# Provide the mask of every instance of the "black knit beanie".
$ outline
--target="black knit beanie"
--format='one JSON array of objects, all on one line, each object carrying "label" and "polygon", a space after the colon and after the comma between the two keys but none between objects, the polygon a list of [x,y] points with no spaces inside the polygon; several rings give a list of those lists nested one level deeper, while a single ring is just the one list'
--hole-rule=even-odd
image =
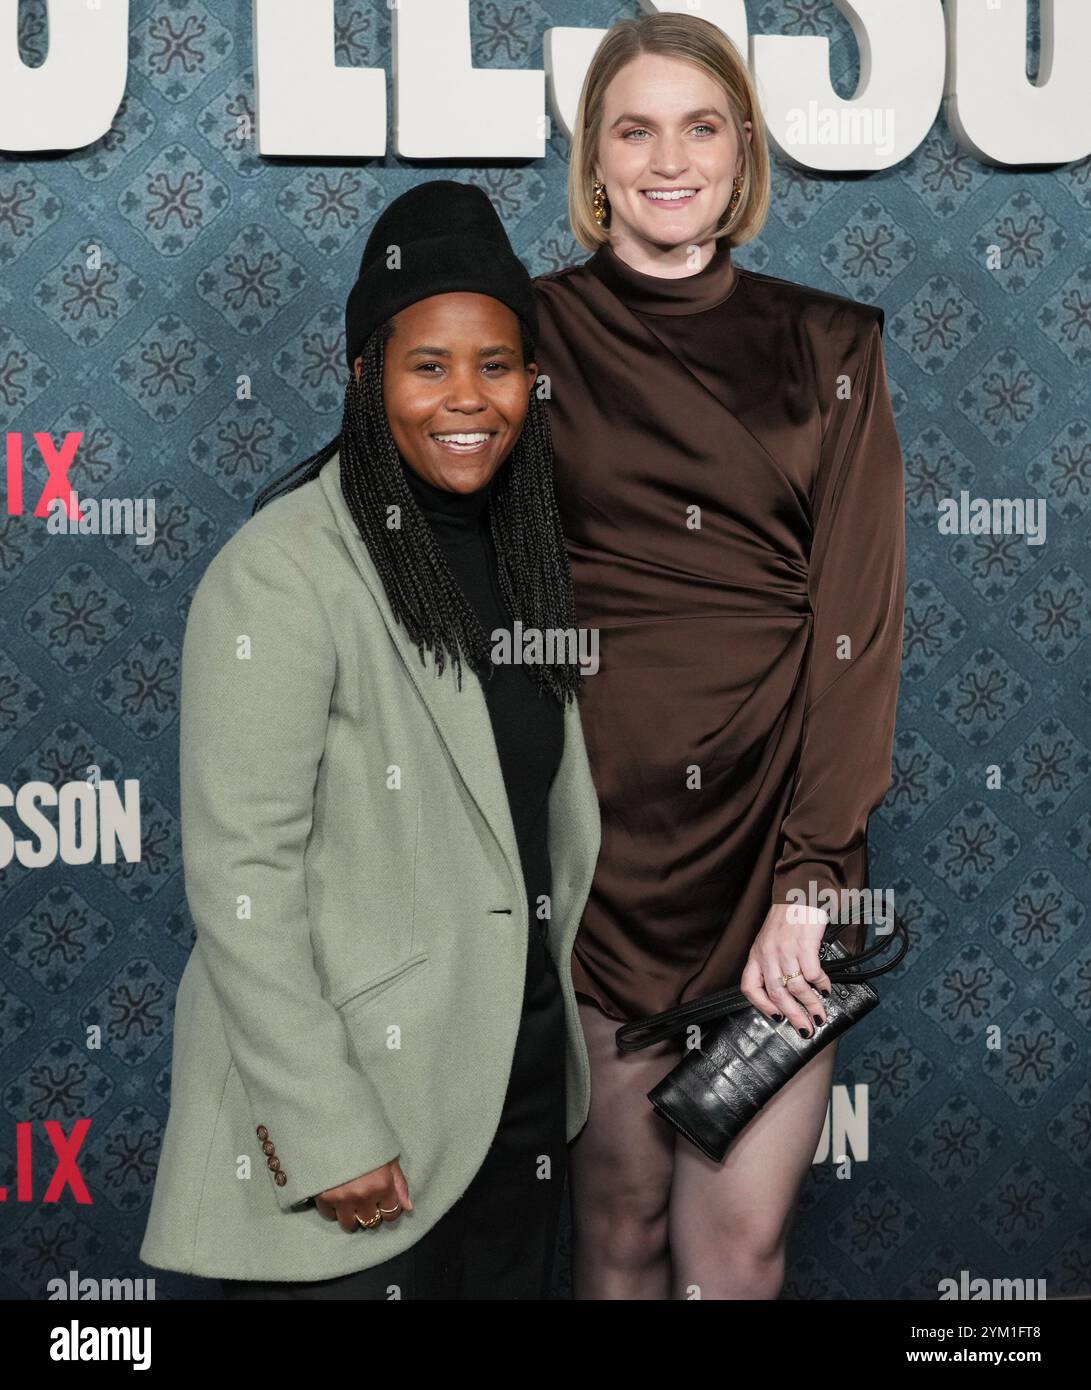
[{"label": "black knit beanie", "polygon": [[535,343],[538,329],[534,292],[528,272],[513,251],[502,222],[487,194],[480,187],[447,180],[423,182],[395,199],[378,218],[365,247],[358,277],[346,304],[346,354],[349,372],[372,332],[395,313],[424,298],[449,292],[475,292],[497,298],[520,317]]}]

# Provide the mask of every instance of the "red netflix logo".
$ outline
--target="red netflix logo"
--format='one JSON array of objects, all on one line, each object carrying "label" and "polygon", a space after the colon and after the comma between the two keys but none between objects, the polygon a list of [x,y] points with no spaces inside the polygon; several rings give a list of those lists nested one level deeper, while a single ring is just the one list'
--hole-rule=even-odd
[{"label": "red netflix logo", "polygon": [[[59,452],[48,432],[34,432],[34,437],[47,468],[48,476],[34,511],[36,518],[49,515],[49,504],[57,498],[64,500],[66,515],[70,518],[78,514],[67,475],[77,449],[83,438],[83,432],[68,431],[65,436]],[[6,436],[6,467],[7,511],[9,515],[22,515],[24,511],[23,499],[23,437],[21,433],[8,432]]]},{"label": "red netflix logo", "polygon": [[[41,1200],[47,1203],[58,1202],[66,1186],[70,1187],[78,1204],[93,1204],[93,1200],[76,1164],[76,1155],[91,1125],[91,1118],[80,1118],[74,1126],[71,1135],[66,1136],[59,1122],[52,1120],[42,1121],[57,1158],[57,1163],[48,1186]],[[16,1201],[21,1202],[34,1202],[32,1151],[32,1122],[18,1122],[16,1126]],[[0,1203],[8,1201],[8,1189],[0,1186]]]}]

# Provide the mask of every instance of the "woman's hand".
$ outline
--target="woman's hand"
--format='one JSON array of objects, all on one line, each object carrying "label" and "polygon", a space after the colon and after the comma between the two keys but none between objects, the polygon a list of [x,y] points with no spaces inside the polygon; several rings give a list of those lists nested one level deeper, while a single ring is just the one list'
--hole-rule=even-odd
[{"label": "woman's hand", "polygon": [[[784,1017],[804,1036],[808,1036],[827,1019],[820,995],[831,993],[831,983],[820,963],[818,949],[829,918],[825,910],[797,904],[775,904],[771,908],[751,949],[740,983],[741,991],[759,1011],[777,1023]],[[782,976],[794,976],[785,986]]]},{"label": "woman's hand", "polygon": [[364,1229],[356,1218],[358,1214],[363,1222],[373,1219],[378,1209],[382,1207],[381,1218],[384,1223],[396,1221],[402,1210],[413,1210],[407,1183],[399,1163],[396,1159],[349,1182],[325,1191],[315,1197],[315,1206],[327,1220],[337,1220],[343,1230],[349,1233]]}]

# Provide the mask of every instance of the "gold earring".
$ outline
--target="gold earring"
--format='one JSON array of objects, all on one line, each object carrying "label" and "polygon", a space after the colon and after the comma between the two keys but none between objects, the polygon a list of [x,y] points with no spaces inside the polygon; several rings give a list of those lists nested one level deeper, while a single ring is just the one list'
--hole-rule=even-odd
[{"label": "gold earring", "polygon": [[743,188],[743,180],[741,175],[736,175],[733,184],[733,192],[728,207],[728,216],[733,216],[740,202]]},{"label": "gold earring", "polygon": [[601,225],[606,219],[606,185],[602,182],[595,180],[593,186],[593,214],[597,223]]}]

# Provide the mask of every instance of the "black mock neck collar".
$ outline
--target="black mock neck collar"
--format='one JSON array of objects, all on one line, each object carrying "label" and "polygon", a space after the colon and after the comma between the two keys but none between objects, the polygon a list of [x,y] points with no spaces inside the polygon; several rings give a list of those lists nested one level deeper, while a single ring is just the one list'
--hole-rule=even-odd
[{"label": "black mock neck collar", "polygon": [[403,460],[401,465],[405,479],[422,512],[433,527],[447,532],[458,531],[475,532],[488,505],[493,479],[481,488],[469,493],[459,493],[442,488],[421,476]]},{"label": "black mock neck collar", "polygon": [[704,268],[689,275],[674,277],[657,276],[638,271],[620,258],[609,243],[602,244],[585,264],[623,303],[640,312],[661,315],[685,315],[699,313],[715,307],[730,298],[738,284],[739,272],[732,259],[730,246],[726,238],[720,238],[712,256]]}]

